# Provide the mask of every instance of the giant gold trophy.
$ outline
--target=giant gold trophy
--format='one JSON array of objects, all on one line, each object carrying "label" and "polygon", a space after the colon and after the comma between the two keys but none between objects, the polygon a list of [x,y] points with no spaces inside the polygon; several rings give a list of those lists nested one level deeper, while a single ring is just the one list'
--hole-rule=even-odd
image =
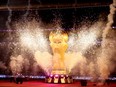
[{"label": "giant gold trophy", "polygon": [[57,31],[52,31],[49,36],[50,44],[50,45],[52,49],[53,55],[53,64],[51,74],[46,78],[46,82],[51,83],[73,83],[71,82],[72,78],[69,77],[71,76],[69,76],[65,66],[64,60],[64,56],[66,51],[68,47],[67,40],[68,42],[68,37],[67,33],[65,33],[60,30],[55,30]]},{"label": "giant gold trophy", "polygon": [[68,39],[68,35],[67,34],[62,32],[63,31],[58,30],[55,32],[51,32],[49,37],[50,43],[51,49],[52,47],[53,57],[53,65],[51,74],[67,74],[65,65],[64,60],[64,56],[66,49],[67,51],[68,44],[67,43]]}]

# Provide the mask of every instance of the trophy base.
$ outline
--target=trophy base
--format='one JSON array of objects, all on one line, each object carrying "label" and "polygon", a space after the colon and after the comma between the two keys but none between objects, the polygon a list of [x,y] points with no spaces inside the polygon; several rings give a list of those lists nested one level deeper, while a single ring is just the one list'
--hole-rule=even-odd
[{"label": "trophy base", "polygon": [[48,76],[46,76],[45,81],[47,83],[53,83],[58,84],[69,83],[73,83],[73,81],[72,76],[71,76],[64,74],[52,74]]},{"label": "trophy base", "polygon": [[52,70],[51,74],[56,75],[54,74],[59,74],[59,75],[63,74],[67,74],[66,70],[62,69],[55,69],[53,70]]}]

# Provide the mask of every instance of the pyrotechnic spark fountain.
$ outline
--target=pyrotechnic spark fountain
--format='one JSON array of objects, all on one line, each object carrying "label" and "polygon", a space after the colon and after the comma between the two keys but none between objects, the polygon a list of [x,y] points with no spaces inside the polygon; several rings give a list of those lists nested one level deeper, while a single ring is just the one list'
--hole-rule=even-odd
[{"label": "pyrotechnic spark fountain", "polygon": [[[49,53],[50,48],[48,45],[50,44],[47,37],[45,36],[44,31],[42,31],[38,23],[36,23],[36,20],[29,22],[26,22],[23,26],[22,23],[16,24],[16,29],[20,29],[18,33],[16,33],[20,36],[19,40],[22,47],[20,48],[25,50],[25,51],[22,51],[20,55],[23,56],[21,57],[25,59],[28,61],[24,61],[23,66],[24,67],[27,65],[29,65],[29,59],[24,56],[24,54],[27,50],[24,49],[29,49],[34,56],[34,58],[35,62],[33,64],[34,68],[37,68],[38,65],[43,69],[45,74],[47,75],[54,74],[53,76],[60,74],[60,75],[64,74],[64,77],[67,78],[65,76],[73,74],[74,75],[79,75],[76,73],[80,73],[80,75],[86,75],[86,70],[84,67],[86,66],[87,62],[87,60],[85,56],[84,57],[84,53],[87,49],[88,51],[88,46],[90,47],[94,45],[96,40],[99,35],[99,27],[96,27],[96,29],[92,27],[88,30],[88,32],[82,29],[82,31],[74,33],[68,35],[70,37],[67,37],[67,34],[63,33],[59,34],[54,32],[52,33],[56,33],[52,35],[55,46],[53,45],[53,41],[52,43],[51,41],[52,45],[50,45],[56,48],[52,48],[53,52],[53,56],[50,51]],[[57,64],[56,62],[58,62],[54,59],[58,59],[58,61],[61,54],[63,58],[63,62],[60,63],[60,60]],[[79,43],[81,43],[81,48],[82,46],[86,47],[83,51],[79,50],[78,51]],[[17,59],[19,58],[18,54],[17,56],[12,56],[11,58],[11,62],[14,61],[14,58]],[[14,74],[16,70],[15,69],[14,71],[12,67],[16,67],[14,69],[18,67],[16,66],[18,65],[14,66],[11,64],[11,68],[13,72]],[[62,66],[64,68],[63,72],[58,71]],[[59,68],[57,71],[54,71],[54,67]],[[67,46],[63,52],[64,47],[61,46],[64,45],[62,46],[68,45],[68,47]],[[90,40],[90,42],[88,43],[84,43],[86,42],[85,40]],[[19,67],[21,68],[22,66],[21,62]],[[54,62],[55,60],[56,65],[55,67]],[[34,69],[35,73],[34,71],[35,74],[37,70]],[[69,38],[69,41],[66,41],[68,38]],[[59,27],[55,29],[60,29]],[[70,78],[67,79],[70,81]],[[92,40],[90,38],[91,36]],[[83,42],[84,39],[85,42]],[[62,39],[63,37],[64,39]],[[64,40],[65,38],[66,40]],[[75,43],[76,41],[76,45]],[[66,49],[68,48],[68,50]],[[59,35],[56,35],[57,34]],[[60,66],[61,64],[61,67]]]}]

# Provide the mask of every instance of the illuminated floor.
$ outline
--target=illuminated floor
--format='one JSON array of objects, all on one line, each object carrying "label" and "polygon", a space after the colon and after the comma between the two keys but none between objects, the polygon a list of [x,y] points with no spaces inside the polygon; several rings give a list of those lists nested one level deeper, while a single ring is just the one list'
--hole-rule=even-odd
[{"label": "illuminated floor", "polygon": [[[5,81],[0,81],[0,87],[82,87],[79,81],[75,82],[72,84],[49,84],[42,81],[33,81],[23,82],[23,84],[17,84],[13,82]],[[102,85],[95,85],[94,83],[88,82],[87,86],[86,87],[116,87],[116,83],[110,83],[110,85],[108,86],[107,84],[100,86]]]}]

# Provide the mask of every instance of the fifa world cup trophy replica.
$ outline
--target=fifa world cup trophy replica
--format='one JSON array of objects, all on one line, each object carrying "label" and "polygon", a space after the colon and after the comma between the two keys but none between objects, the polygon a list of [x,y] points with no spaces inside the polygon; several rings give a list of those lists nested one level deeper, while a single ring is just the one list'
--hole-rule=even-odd
[{"label": "fifa world cup trophy replica", "polygon": [[51,32],[49,37],[50,43],[51,49],[52,47],[53,57],[53,66],[51,74],[66,74],[66,70],[64,60],[64,56],[68,46],[67,42],[68,40],[68,35],[66,33],[62,33],[60,30],[57,30],[57,31],[53,33],[54,32]]},{"label": "fifa world cup trophy replica", "polygon": [[65,57],[64,56],[66,51],[68,47],[67,40],[68,42],[68,34],[63,32],[64,31],[58,30],[54,31],[52,31],[49,36],[50,43],[51,49],[52,47],[53,57],[53,64],[51,73],[48,77],[48,82],[51,83],[71,83],[70,79],[68,75],[68,73],[66,69],[64,61]]}]

